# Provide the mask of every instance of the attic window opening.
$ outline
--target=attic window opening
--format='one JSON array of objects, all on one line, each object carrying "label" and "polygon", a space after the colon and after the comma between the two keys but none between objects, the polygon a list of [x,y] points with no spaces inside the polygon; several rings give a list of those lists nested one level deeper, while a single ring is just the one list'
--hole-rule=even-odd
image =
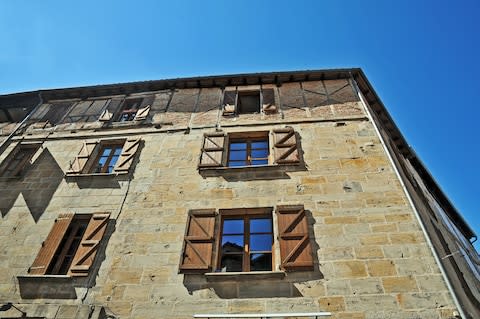
[{"label": "attic window opening", "polygon": [[119,114],[119,117],[117,121],[121,122],[132,121],[134,120],[137,113],[141,105],[143,99],[141,98],[136,98],[134,99],[129,99],[125,100],[122,106],[121,111]]},{"label": "attic window opening", "polygon": [[241,114],[256,113],[260,113],[260,92],[258,91],[249,91],[245,92],[238,92],[238,113]]}]

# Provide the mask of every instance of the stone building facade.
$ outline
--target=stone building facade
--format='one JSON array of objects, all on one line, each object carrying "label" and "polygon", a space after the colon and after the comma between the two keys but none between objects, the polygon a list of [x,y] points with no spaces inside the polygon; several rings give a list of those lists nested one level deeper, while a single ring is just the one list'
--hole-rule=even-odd
[{"label": "stone building facade", "polygon": [[281,318],[323,318],[480,318],[479,258],[470,241],[477,239],[403,138],[360,68],[188,78],[40,91],[0,96],[0,303],[0,318],[27,318],[185,318],[209,314],[224,316],[282,314]]}]

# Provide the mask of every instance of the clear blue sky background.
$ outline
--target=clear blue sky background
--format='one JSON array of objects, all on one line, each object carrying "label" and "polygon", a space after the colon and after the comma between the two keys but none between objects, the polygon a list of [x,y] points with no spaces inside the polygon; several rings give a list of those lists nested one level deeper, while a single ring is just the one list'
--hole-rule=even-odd
[{"label": "clear blue sky background", "polygon": [[403,133],[458,209],[468,221],[476,233],[480,234],[479,166],[480,150],[478,127],[480,92],[480,1],[253,1],[120,1],[32,1],[0,1],[0,94],[31,90],[178,77],[264,71],[359,67],[363,69]]}]

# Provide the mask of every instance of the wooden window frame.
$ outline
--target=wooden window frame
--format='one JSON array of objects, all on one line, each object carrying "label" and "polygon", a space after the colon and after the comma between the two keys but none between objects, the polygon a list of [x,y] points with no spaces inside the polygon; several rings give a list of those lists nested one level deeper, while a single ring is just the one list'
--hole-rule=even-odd
[{"label": "wooden window frame", "polygon": [[[230,168],[235,167],[244,167],[265,166],[270,165],[270,157],[271,151],[269,133],[268,131],[254,131],[256,132],[244,133],[232,133],[228,135],[228,147],[226,153],[226,166]],[[247,158],[245,160],[248,165],[238,166],[231,166],[230,154],[231,152],[231,143],[238,143],[240,142],[246,144],[246,154]],[[267,157],[263,158],[253,158],[251,154],[252,154],[252,142],[263,141],[267,143]],[[265,164],[251,164],[255,160],[265,160],[268,162]]]},{"label": "wooden window frame", "polygon": [[[108,170],[116,149],[120,149],[121,150],[113,166],[115,166],[119,159],[125,143],[125,141],[120,141],[104,141],[100,143],[98,151],[98,153],[89,169],[89,173],[94,174],[111,174],[113,171],[108,173]],[[106,161],[102,167],[100,172],[96,172],[97,165],[102,157],[103,152],[108,146],[112,148],[110,152]]]},{"label": "wooden window frame", "polygon": [[[269,115],[274,114],[278,112],[278,108],[275,102],[275,92],[273,88],[268,88],[250,89],[242,89],[242,87],[237,87],[234,89],[232,88],[224,91],[222,103],[223,107],[223,116],[227,116],[247,114],[265,114]],[[258,96],[258,105],[257,109],[253,112],[246,112],[241,109],[241,98],[244,96],[254,96],[252,95]]]},{"label": "wooden window frame", "polygon": [[[98,118],[109,104],[111,102],[111,98],[107,98],[101,99],[102,98],[93,99],[89,98],[81,101],[76,101],[68,110],[63,118],[58,123],[73,123],[86,122],[84,123],[96,121]],[[80,114],[76,115],[71,115],[80,104],[81,103],[85,103],[90,102],[89,106]],[[95,112],[95,113],[91,110],[95,102],[99,101],[103,101],[104,105],[102,107],[100,111]]]},{"label": "wooden window frame", "polygon": [[[141,107],[144,98],[142,97],[138,97],[133,98],[125,98],[120,107],[120,109],[115,120],[115,122],[133,122],[135,119],[137,113]],[[123,115],[124,115],[126,114],[128,115],[128,119],[122,120]]]},{"label": "wooden window frame", "polygon": [[[221,245],[224,234],[223,231],[224,220],[233,219],[242,219],[244,222],[244,232],[241,234],[227,234],[230,235],[244,235],[244,250],[242,254],[242,272],[256,272],[250,270],[250,255],[257,253],[270,253],[272,262],[270,270],[265,271],[274,271],[275,265],[275,243],[273,217],[273,208],[246,208],[244,209],[220,209],[220,222],[218,236],[216,268],[216,271],[221,271],[222,248]],[[254,233],[255,235],[260,234],[271,234],[272,238],[272,246],[270,251],[256,251],[252,252],[250,249],[250,221],[251,217],[260,218],[264,217],[269,219],[271,223],[271,232],[264,232]],[[226,255],[241,255],[238,253],[230,253]]]},{"label": "wooden window frame", "polygon": [[[11,152],[4,161],[0,167],[0,177],[5,178],[18,178],[22,176],[26,170],[29,165],[31,160],[35,155],[42,145],[38,143],[19,143]],[[16,164],[15,164],[17,155],[27,152],[23,158],[20,158]],[[9,169],[11,170],[11,173],[6,174]],[[12,170],[10,166],[15,165]]]}]

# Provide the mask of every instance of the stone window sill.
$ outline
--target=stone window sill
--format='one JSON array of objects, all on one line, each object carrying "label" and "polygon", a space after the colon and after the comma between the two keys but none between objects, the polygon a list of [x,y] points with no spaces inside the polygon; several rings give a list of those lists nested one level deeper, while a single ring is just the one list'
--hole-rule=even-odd
[{"label": "stone window sill", "polygon": [[117,172],[115,173],[88,173],[76,174],[72,174],[66,173],[65,176],[67,178],[72,178],[91,177],[101,176],[104,177],[110,177],[126,175],[129,173],[127,172]]},{"label": "stone window sill", "polygon": [[204,274],[208,282],[230,281],[252,281],[270,279],[283,279],[285,276],[285,272],[281,271],[256,271],[252,272],[213,272]]}]

